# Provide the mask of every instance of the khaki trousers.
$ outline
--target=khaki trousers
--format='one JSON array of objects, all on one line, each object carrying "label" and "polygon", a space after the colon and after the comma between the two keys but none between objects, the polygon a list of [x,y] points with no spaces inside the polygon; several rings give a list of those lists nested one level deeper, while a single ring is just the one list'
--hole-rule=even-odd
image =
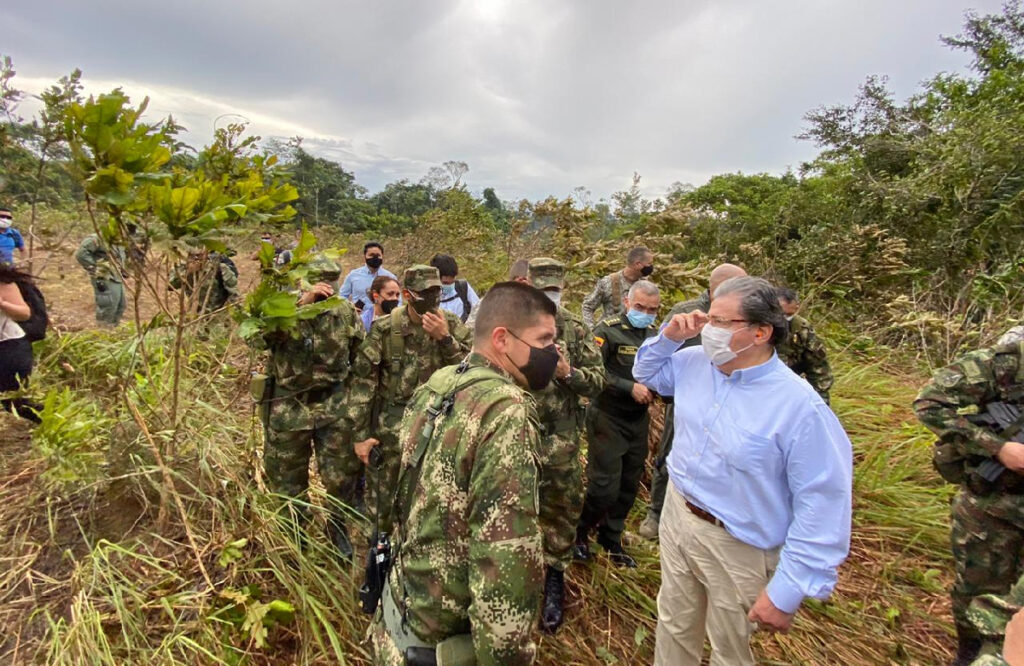
[{"label": "khaki trousers", "polygon": [[747,613],[773,573],[778,561],[778,549],[763,550],[741,542],[724,529],[697,517],[686,506],[682,495],[670,480],[659,530],[662,584],[658,596],[658,619],[654,664],[664,666],[698,666],[701,662],[706,632],[712,647],[711,666],[754,665],[754,659],[748,642],[755,626],[747,620]]}]

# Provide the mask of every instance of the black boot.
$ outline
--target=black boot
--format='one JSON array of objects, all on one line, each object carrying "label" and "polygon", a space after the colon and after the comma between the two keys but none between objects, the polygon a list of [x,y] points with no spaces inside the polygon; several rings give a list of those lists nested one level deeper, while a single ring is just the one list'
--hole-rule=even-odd
[{"label": "black boot", "polygon": [[968,628],[958,625],[956,626],[958,643],[956,656],[951,663],[952,666],[969,666],[979,655],[981,647],[981,641],[976,631],[972,628]]},{"label": "black boot", "polygon": [[354,550],[348,534],[348,531],[342,518],[337,515],[332,515],[328,518],[327,529],[327,536],[336,549],[337,557],[342,564],[350,563],[353,557]]},{"label": "black boot", "polygon": [[598,543],[608,554],[609,558],[616,566],[628,568],[637,568],[637,563],[623,548],[620,542],[610,540],[599,536]]},{"label": "black boot", "polygon": [[544,600],[541,618],[541,628],[548,633],[555,633],[562,624],[564,616],[564,573],[549,566],[546,570],[546,576],[544,592]]},{"label": "black boot", "polygon": [[572,552],[574,560],[581,561],[586,561],[591,559],[591,554],[589,546],[589,529],[581,523],[577,526],[576,535],[576,539]]}]

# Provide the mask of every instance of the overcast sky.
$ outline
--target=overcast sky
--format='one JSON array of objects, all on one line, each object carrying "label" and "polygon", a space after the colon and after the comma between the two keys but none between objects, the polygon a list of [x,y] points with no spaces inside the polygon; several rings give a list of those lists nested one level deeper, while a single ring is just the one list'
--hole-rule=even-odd
[{"label": "overcast sky", "polygon": [[941,45],[939,35],[959,32],[966,8],[985,13],[999,11],[998,0],[786,0],[657,0],[633,2],[586,0],[343,1],[93,0],[5,0],[0,6],[0,52],[14,58],[17,87],[35,93],[75,67],[83,69],[87,92],[103,92],[120,85],[137,101],[149,94],[151,118],[171,114],[188,127],[193,145],[206,144],[221,114],[240,113],[262,137],[303,135],[307,149],[343,163],[371,192],[398,178],[420,179],[431,166],[452,159],[469,163],[466,181],[474,192],[493,186],[503,199],[565,197],[581,184],[593,192],[594,201],[627,187],[635,170],[647,195],[660,196],[675,181],[699,185],[718,172],[780,172],[815,155],[814,146],[792,138],[802,129],[804,113],[818,105],[850,102],[867,74],[887,75],[900,98],[913,92],[919,82],[939,72],[964,69],[968,58]]}]

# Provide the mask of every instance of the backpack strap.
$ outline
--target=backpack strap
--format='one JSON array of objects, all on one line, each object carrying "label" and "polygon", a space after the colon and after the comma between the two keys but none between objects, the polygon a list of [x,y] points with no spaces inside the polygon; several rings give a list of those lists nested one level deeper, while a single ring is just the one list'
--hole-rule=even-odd
[{"label": "backpack strap", "polygon": [[461,316],[461,320],[464,324],[468,320],[472,306],[469,301],[468,294],[468,282],[463,279],[457,279],[455,282],[456,293],[462,302],[463,306],[463,310]]},{"label": "backpack strap", "polygon": [[617,271],[610,276],[612,293],[613,307],[615,308],[613,312],[605,313],[609,316],[614,315],[621,307],[623,292],[622,278],[623,279],[622,271]]},{"label": "backpack strap", "polygon": [[400,370],[404,349],[404,338],[401,327],[402,316],[405,312],[406,306],[401,306],[394,309],[390,315],[390,322],[391,326],[390,335],[391,342],[390,367],[391,374],[387,394],[387,403],[391,402],[397,397],[400,380]]},{"label": "backpack strap", "polygon": [[399,524],[404,524],[410,510],[413,496],[421,474],[423,458],[436,430],[439,420],[449,415],[454,404],[456,394],[476,384],[486,381],[500,380],[500,375],[491,368],[486,366],[469,367],[464,360],[455,372],[456,376],[453,388],[443,393],[433,392],[431,400],[426,410],[429,419],[420,432],[413,455],[407,464],[401,466],[396,485],[397,491],[394,502],[394,516]]}]

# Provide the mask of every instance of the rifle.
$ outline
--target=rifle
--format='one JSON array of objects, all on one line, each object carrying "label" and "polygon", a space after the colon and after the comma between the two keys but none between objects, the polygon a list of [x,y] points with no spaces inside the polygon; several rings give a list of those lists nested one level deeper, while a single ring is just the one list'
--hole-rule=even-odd
[{"label": "rifle", "polygon": [[[1024,412],[1019,405],[1009,403],[1001,401],[995,401],[987,404],[984,411],[966,417],[968,421],[993,432],[1006,440],[1010,440],[1018,435],[1024,427]],[[990,492],[994,489],[994,485],[1007,469],[996,457],[988,457],[975,467],[971,475],[979,478],[985,484],[979,484],[985,492]]]}]

